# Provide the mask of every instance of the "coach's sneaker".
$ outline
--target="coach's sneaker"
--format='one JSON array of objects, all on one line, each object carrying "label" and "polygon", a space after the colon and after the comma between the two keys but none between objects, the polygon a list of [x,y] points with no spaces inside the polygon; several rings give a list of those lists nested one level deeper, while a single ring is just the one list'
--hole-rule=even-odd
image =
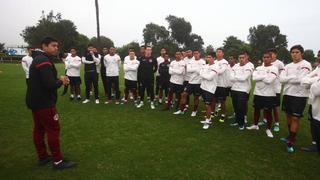
[{"label": "coach's sneaker", "polygon": [[88,99],[86,99],[81,103],[86,104],[90,102],[90,100]]},{"label": "coach's sneaker", "polygon": [[197,115],[197,111],[192,111],[191,116],[191,117],[195,117]]},{"label": "coach's sneaker", "polygon": [[207,119],[203,121],[200,121],[200,123],[205,124],[212,124],[212,123],[211,119]]},{"label": "coach's sneaker", "polygon": [[273,138],[274,137],[270,129],[267,129],[266,132],[267,136],[271,138]]},{"label": "coach's sneaker", "polygon": [[266,125],[267,121],[268,120],[264,119],[258,123],[258,126],[262,126]]},{"label": "coach's sneaker", "polygon": [[137,106],[137,108],[142,108],[140,107],[144,106],[144,103],[141,101]]},{"label": "coach's sneaker", "polygon": [[257,125],[252,125],[249,127],[246,128],[249,130],[259,130],[259,126]]},{"label": "coach's sneaker", "polygon": [[155,109],[155,107],[154,102],[151,102],[150,105],[151,109]]},{"label": "coach's sneaker", "polygon": [[52,161],[53,159],[53,157],[51,156],[46,157],[48,158],[43,159],[39,159],[38,162],[38,166],[43,166]]},{"label": "coach's sneaker", "polygon": [[278,122],[274,124],[274,126],[273,131],[278,132],[280,131],[280,127]]},{"label": "coach's sneaker", "polygon": [[96,104],[100,104],[100,103],[99,99],[96,99],[95,102]]},{"label": "coach's sneaker", "polygon": [[203,129],[205,129],[205,130],[209,128],[210,126],[210,125],[206,123],[203,125]]},{"label": "coach's sneaker", "polygon": [[184,114],[184,111],[179,110],[173,113],[175,115],[180,115]]},{"label": "coach's sneaker", "polygon": [[58,162],[54,162],[53,165],[53,169],[60,170],[72,168],[76,166],[76,163],[71,161],[63,160],[62,160]]}]

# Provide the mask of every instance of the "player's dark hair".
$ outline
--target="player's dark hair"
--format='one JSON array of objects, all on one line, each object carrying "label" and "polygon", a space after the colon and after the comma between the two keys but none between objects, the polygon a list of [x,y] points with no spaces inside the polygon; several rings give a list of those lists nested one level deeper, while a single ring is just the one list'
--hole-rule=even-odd
[{"label": "player's dark hair", "polygon": [[41,42],[41,46],[44,45],[48,46],[50,43],[54,42],[58,42],[58,40],[52,37],[45,37]]},{"label": "player's dark hair", "polygon": [[272,53],[277,54],[277,50],[275,48],[271,48],[267,50],[268,53]]},{"label": "player's dark hair", "polygon": [[290,48],[290,52],[291,52],[296,49],[297,50],[298,50],[302,53],[304,53],[304,48],[300,45],[295,45]]}]

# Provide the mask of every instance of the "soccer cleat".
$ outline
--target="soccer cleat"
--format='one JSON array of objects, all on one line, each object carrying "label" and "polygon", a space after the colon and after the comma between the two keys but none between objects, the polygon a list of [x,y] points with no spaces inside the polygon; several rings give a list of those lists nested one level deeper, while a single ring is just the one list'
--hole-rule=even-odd
[{"label": "soccer cleat", "polygon": [[220,118],[219,121],[219,122],[224,123],[225,121],[225,119],[224,118]]},{"label": "soccer cleat", "polygon": [[293,153],[294,151],[294,150],[293,146],[288,144],[287,147],[287,152],[289,153]]},{"label": "soccer cleat", "polygon": [[38,162],[38,166],[43,166],[52,161],[53,159],[53,157],[51,156],[46,157],[48,158],[43,159],[39,159]]},{"label": "soccer cleat", "polygon": [[97,104],[99,104],[100,103],[99,99],[96,99],[95,102]]},{"label": "soccer cleat", "polygon": [[197,111],[192,111],[191,116],[191,117],[195,117],[197,115]]},{"label": "soccer cleat", "polygon": [[203,125],[203,129],[205,129],[205,130],[209,128],[210,126],[210,125],[206,123]]},{"label": "soccer cleat", "polygon": [[184,112],[180,110],[177,111],[172,114],[176,115],[180,115],[184,114]]},{"label": "soccer cleat", "polygon": [[158,102],[160,104],[162,104],[162,99],[159,99]]},{"label": "soccer cleat", "polygon": [[239,130],[241,131],[245,130],[245,127],[243,126],[239,126]]},{"label": "soccer cleat", "polygon": [[77,97],[78,102],[79,101],[81,100],[81,96],[79,94]]},{"label": "soccer cleat", "polygon": [[72,94],[71,94],[69,98],[71,101],[73,100],[75,96]]},{"label": "soccer cleat", "polygon": [[280,131],[280,127],[279,124],[275,123],[273,130],[273,131],[278,132]]},{"label": "soccer cleat", "polygon": [[53,165],[53,169],[58,170],[60,170],[72,168],[76,166],[76,163],[71,161],[63,160],[59,161],[61,162],[54,162]]},{"label": "soccer cleat", "polygon": [[118,105],[121,103],[119,101],[115,101],[115,104]]},{"label": "soccer cleat", "polygon": [[212,123],[211,119],[207,119],[203,121],[200,121],[200,123],[205,124],[212,124]]},{"label": "soccer cleat", "polygon": [[233,122],[235,123],[231,123],[230,126],[234,127],[239,125],[238,124],[237,122]]},{"label": "soccer cleat", "polygon": [[264,119],[258,123],[258,126],[262,126],[266,125],[267,122],[266,119]]},{"label": "soccer cleat", "polygon": [[286,138],[280,138],[281,141],[285,143],[289,142],[288,141],[288,139]]},{"label": "soccer cleat", "polygon": [[108,100],[107,102],[106,100],[104,104],[108,104],[112,103],[112,100]]},{"label": "soccer cleat", "polygon": [[153,102],[152,101],[150,105],[151,109],[155,109],[155,106]]},{"label": "soccer cleat", "polygon": [[81,103],[86,104],[90,102],[90,100],[88,99],[86,99]]},{"label": "soccer cleat", "polygon": [[267,136],[271,138],[273,138],[274,137],[270,129],[267,129],[266,132]]},{"label": "soccer cleat", "polygon": [[137,106],[137,108],[142,108],[140,107],[144,106],[144,103],[141,101]]},{"label": "soccer cleat", "polygon": [[259,126],[255,125],[251,125],[251,126],[246,128],[246,129],[251,130],[259,130]]}]

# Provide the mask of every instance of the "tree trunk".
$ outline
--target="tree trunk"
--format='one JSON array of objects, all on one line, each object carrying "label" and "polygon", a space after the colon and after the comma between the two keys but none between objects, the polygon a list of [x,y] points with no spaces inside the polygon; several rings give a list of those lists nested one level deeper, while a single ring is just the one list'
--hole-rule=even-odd
[{"label": "tree trunk", "polygon": [[96,15],[97,30],[97,48],[99,52],[101,47],[100,40],[100,30],[99,15],[99,7],[98,0],[95,0]]}]

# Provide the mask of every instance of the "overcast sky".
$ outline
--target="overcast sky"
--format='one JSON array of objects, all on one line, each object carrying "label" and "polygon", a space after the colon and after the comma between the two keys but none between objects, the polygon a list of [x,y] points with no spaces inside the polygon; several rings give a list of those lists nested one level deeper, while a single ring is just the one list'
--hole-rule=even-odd
[{"label": "overcast sky", "polygon": [[[312,49],[316,52],[320,47],[320,0],[229,0],[121,0],[100,0],[100,18],[101,34],[106,36],[112,39],[117,47],[132,41],[143,42],[142,31],[146,24],[151,22],[168,27],[164,17],[170,14],[180,17],[183,17],[192,24],[192,31],[202,36],[206,45],[211,44],[215,47],[220,47],[226,37],[232,35],[236,36],[240,39],[246,41],[248,33],[248,29],[259,24],[271,24],[278,25],[282,33],[288,36],[289,46],[296,44],[301,44],[307,49]],[[72,20],[77,27],[79,32],[91,37],[96,36],[96,25],[94,0],[1,0],[0,19],[0,42],[4,43],[8,46],[25,44],[19,33],[27,26],[35,25],[39,19],[43,10],[47,13],[51,10],[62,13],[62,18]]]}]

